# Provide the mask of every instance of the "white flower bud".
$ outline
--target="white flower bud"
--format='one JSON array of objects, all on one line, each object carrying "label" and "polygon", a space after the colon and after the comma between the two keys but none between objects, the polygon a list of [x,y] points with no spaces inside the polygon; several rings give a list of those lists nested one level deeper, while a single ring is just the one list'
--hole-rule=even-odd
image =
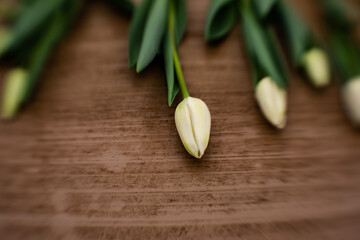
[{"label": "white flower bud", "polygon": [[345,107],[350,118],[354,123],[356,126],[360,126],[360,76],[351,80],[345,84],[342,88],[342,96]]},{"label": "white flower bud", "polygon": [[287,95],[286,90],[282,89],[278,86],[276,84],[270,77],[266,77],[259,82],[256,88],[255,92],[255,96],[259,106],[266,119],[274,126],[279,129],[285,128],[286,122],[287,100]]},{"label": "white flower bud", "polygon": [[17,69],[14,69],[6,76],[4,90],[3,94],[2,113],[2,117],[5,119],[10,119],[14,117],[14,116],[17,112],[21,104],[24,92],[24,88],[26,83],[27,73],[24,69],[19,68],[15,68]]},{"label": "white flower bud", "polygon": [[187,97],[178,105],[175,114],[175,119],[177,130],[179,134],[183,144],[187,151],[193,156],[200,159],[203,155],[208,145],[209,140],[210,136],[211,122],[211,117],[210,112],[206,104],[202,100],[195,98]]},{"label": "white flower bud", "polygon": [[304,54],[303,61],[303,65],[306,72],[310,81],[312,82],[315,87],[320,88],[327,86],[330,82],[331,77],[329,64],[327,56],[323,50],[318,48],[313,48]]}]

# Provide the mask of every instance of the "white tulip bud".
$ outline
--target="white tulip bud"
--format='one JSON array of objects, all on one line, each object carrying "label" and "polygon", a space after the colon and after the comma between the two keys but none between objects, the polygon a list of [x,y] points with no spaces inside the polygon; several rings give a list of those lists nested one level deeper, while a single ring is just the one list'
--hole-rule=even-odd
[{"label": "white tulip bud", "polygon": [[211,124],[211,117],[210,112],[206,104],[202,100],[195,98],[187,97],[178,105],[175,114],[175,119],[177,130],[179,134],[183,144],[187,151],[193,156],[200,159],[203,155],[208,145],[209,140],[210,136]]},{"label": "white tulip bud", "polygon": [[255,96],[259,106],[266,119],[274,126],[279,129],[285,128],[286,122],[287,100],[287,94],[286,90],[280,88],[270,77],[266,77],[259,82],[256,88],[255,92]]},{"label": "white tulip bud", "polygon": [[327,86],[330,82],[331,77],[329,63],[327,56],[323,50],[318,48],[313,48],[304,54],[303,61],[303,65],[306,72],[310,81],[312,82],[315,87],[320,88]]},{"label": "white tulip bud", "polygon": [[24,69],[18,68],[17,68],[13,70],[6,76],[4,90],[3,94],[2,113],[2,117],[5,119],[10,119],[14,117],[20,107],[24,92],[25,85],[26,83],[27,73]]},{"label": "white tulip bud", "polygon": [[354,123],[356,126],[360,126],[360,76],[351,80],[345,84],[342,88],[342,96],[345,107],[350,118]]}]

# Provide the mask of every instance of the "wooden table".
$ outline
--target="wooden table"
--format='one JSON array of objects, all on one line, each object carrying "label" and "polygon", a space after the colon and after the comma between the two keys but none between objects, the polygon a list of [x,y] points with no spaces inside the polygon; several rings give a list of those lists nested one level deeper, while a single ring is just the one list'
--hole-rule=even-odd
[{"label": "wooden table", "polygon": [[[0,124],[0,239],[17,239],[233,239],[289,239],[293,240],[314,239],[360,239],[360,133],[352,128],[344,114],[336,84],[322,91],[313,90],[296,72],[292,72],[292,81],[290,85],[288,127],[279,133],[265,123],[254,101],[249,68],[238,28],[220,45],[210,47],[204,43],[203,32],[208,0],[189,1],[189,10],[187,35],[179,51],[191,94],[204,100],[211,110],[213,123],[210,145],[202,161],[191,159],[184,149],[177,134],[173,116],[178,100],[172,108],[167,107],[166,84],[161,60],[156,61],[142,74],[138,75],[127,67],[127,34],[130,21],[114,13],[102,1],[91,1],[86,6],[82,17],[75,29],[53,55],[44,72],[35,97],[14,122]],[[309,21],[315,21],[319,18],[311,0],[296,2]],[[2,68],[0,76],[5,76]]]}]

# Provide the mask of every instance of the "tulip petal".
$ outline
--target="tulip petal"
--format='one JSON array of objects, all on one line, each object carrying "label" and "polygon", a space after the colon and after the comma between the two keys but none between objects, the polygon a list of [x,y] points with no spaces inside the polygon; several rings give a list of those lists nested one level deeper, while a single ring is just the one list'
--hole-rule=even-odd
[{"label": "tulip petal", "polygon": [[211,117],[210,112],[206,105],[202,100],[194,98],[189,98],[188,106],[189,106],[190,113],[195,140],[197,144],[199,152],[200,159],[203,155],[208,145],[210,133],[211,125]]},{"label": "tulip petal", "polygon": [[194,136],[192,125],[189,108],[187,103],[188,99],[185,99],[184,101],[179,104],[176,110],[175,114],[176,126],[181,139],[183,144],[186,149],[192,156],[197,157],[198,157],[198,153],[199,151]]}]

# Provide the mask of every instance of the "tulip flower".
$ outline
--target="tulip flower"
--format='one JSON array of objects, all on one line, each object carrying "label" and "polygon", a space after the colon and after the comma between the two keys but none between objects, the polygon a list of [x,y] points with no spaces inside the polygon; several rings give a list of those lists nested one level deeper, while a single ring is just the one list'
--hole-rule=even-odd
[{"label": "tulip flower", "polygon": [[58,43],[69,29],[76,18],[82,4],[81,0],[40,0],[36,1],[21,1],[18,10],[11,20],[9,26],[0,30],[0,57],[7,62],[16,65],[16,69],[10,72],[5,82],[6,86],[4,87],[2,108],[2,117],[8,119],[13,118],[21,106],[30,101],[36,86],[37,81],[53,49]]},{"label": "tulip flower", "polygon": [[269,12],[276,1],[234,0],[212,0],[210,6],[206,21],[205,34],[206,40],[211,41],[219,40],[228,34],[234,25],[237,19],[241,19],[243,26],[243,36],[253,75],[253,80],[255,91],[255,97],[264,116],[274,127],[281,129],[285,127],[286,123],[286,110],[287,106],[286,93],[287,78],[282,57],[279,53],[278,44],[274,39],[274,32],[270,31],[262,19],[262,15],[257,13],[257,7],[261,7],[261,12],[265,14]]},{"label": "tulip flower", "polygon": [[[209,41],[214,41],[220,39],[230,32],[237,19],[240,19],[243,26],[243,33],[245,45],[248,54],[252,72],[255,92],[255,98],[264,116],[275,128],[280,129],[284,128],[286,124],[287,94],[286,90],[287,80],[287,75],[285,71],[283,58],[279,52],[278,45],[274,38],[274,32],[269,29],[262,17],[270,12],[273,6],[278,1],[246,0],[212,0],[210,6],[206,22],[205,33],[205,38]],[[261,14],[256,11],[259,6]]]},{"label": "tulip flower", "polygon": [[350,14],[347,10],[350,9],[343,1],[331,0],[323,0],[324,14],[327,20],[331,53],[333,66],[337,75],[339,82],[341,85],[341,91],[344,107],[350,119],[356,126],[360,126],[360,51],[357,43],[354,37],[355,31],[355,23]]},{"label": "tulip flower", "polygon": [[297,68],[302,68],[306,72],[308,80],[317,88],[322,88],[328,85],[331,79],[331,75],[328,58],[324,51],[318,45],[317,41],[308,27],[295,10],[284,0],[273,0],[269,1],[257,0],[253,0],[254,5],[262,19],[272,26],[278,26],[279,31],[285,38],[284,44],[290,53],[293,66]]},{"label": "tulip flower", "polygon": [[138,74],[150,64],[157,54],[161,53],[163,55],[168,89],[168,105],[171,106],[177,94],[181,91],[183,100],[177,107],[175,113],[175,122],[178,133],[183,144],[188,153],[194,157],[199,159],[203,156],[208,145],[209,141],[211,126],[211,118],[209,109],[203,101],[199,99],[191,97],[188,91],[182,70],[178,53],[178,47],[184,35],[186,23],[186,0],[159,0],[155,1],[149,0],[144,0],[136,9],[134,13],[134,17],[130,27],[129,42],[129,63],[130,67],[135,67]]},{"label": "tulip flower", "polygon": [[[14,90],[18,80],[9,81],[9,87],[5,87],[4,97],[5,117],[9,118],[11,115],[16,113],[14,106],[19,106],[28,102],[31,98],[36,86],[37,81],[52,51],[67,32],[75,21],[80,11],[82,5],[84,0],[40,0],[32,1],[22,1],[14,11],[11,17],[7,28],[0,29],[0,57],[18,67],[27,69],[26,83],[22,92],[23,96],[9,96],[18,92]],[[131,1],[125,0],[106,0],[114,9],[130,16],[133,10],[133,5]],[[21,99],[21,103],[8,100],[6,99]],[[16,102],[18,105],[11,105]],[[12,72],[9,76],[13,76]]]},{"label": "tulip flower", "polygon": [[285,128],[286,122],[287,96],[287,92],[279,87],[274,82],[270,77],[266,77],[259,82],[256,88],[255,92],[255,96],[259,106],[262,112],[268,121],[274,126],[279,129]]},{"label": "tulip flower", "polygon": [[315,87],[320,88],[327,86],[330,82],[330,69],[328,60],[327,56],[323,50],[318,48],[314,48],[307,51],[304,55],[303,60],[303,64],[304,68],[307,73],[309,79],[313,84]]},{"label": "tulip flower", "polygon": [[202,100],[195,98],[187,97],[180,103],[176,109],[175,116],[175,120],[177,129],[181,139],[184,146],[188,152],[190,154],[196,158],[201,158],[203,155],[208,145],[210,135],[211,123],[211,117],[210,112],[206,104]]},{"label": "tulip flower", "polygon": [[27,71],[20,68],[16,68],[8,73],[7,78],[6,76],[5,82],[2,106],[2,119],[9,119],[13,118],[18,111],[21,105],[23,96],[24,96],[24,92],[26,84],[27,76]]},{"label": "tulip flower", "polygon": [[360,126],[360,76],[350,80],[346,83],[344,85],[341,92],[344,104],[350,119],[351,119],[355,126]]}]

